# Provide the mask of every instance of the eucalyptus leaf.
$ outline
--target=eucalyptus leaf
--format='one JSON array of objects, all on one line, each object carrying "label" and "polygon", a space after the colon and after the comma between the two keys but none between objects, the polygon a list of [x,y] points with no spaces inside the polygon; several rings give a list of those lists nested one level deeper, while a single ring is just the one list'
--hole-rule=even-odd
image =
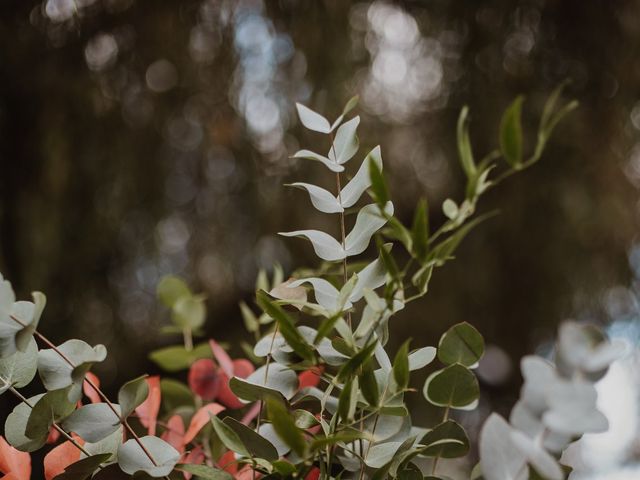
[{"label": "eucalyptus leaf", "polygon": [[315,230],[298,230],[300,231],[284,232],[279,232],[279,235],[287,237],[300,237],[305,238],[310,241],[317,256],[326,261],[336,261],[344,259],[347,254],[345,250],[340,243],[327,233]]},{"label": "eucalyptus leaf", "polygon": [[359,211],[356,219],[356,223],[345,239],[345,246],[346,254],[350,256],[357,255],[363,252],[369,244],[372,235],[383,226],[387,221],[385,215],[389,216],[393,215],[394,210],[392,202],[386,202],[384,209],[384,216],[376,204],[371,204],[364,207]]},{"label": "eucalyptus leaf", "polygon": [[99,454],[86,457],[69,465],[64,469],[64,473],[55,476],[52,480],[84,480],[90,478],[93,474],[100,466],[102,464],[108,461],[113,455],[106,453],[104,454]]},{"label": "eucalyptus leaf", "polygon": [[204,299],[198,296],[182,296],[174,303],[172,310],[172,320],[179,328],[188,328],[192,330],[200,328],[204,323],[206,316],[206,310],[204,302]]},{"label": "eucalyptus leaf", "polygon": [[293,155],[293,158],[300,158],[312,160],[317,161],[325,165],[331,172],[339,173],[344,171],[344,167],[337,163],[322,155],[316,153],[309,150],[300,150]]},{"label": "eucalyptus leaf", "polygon": [[118,452],[118,463],[121,469],[126,473],[132,475],[141,471],[155,478],[159,478],[169,475],[180,458],[180,453],[165,441],[157,437],[151,436],[145,436],[140,438],[140,442],[155,460],[156,466],[151,460],[135,439],[128,440],[119,447]]},{"label": "eucalyptus leaf", "polygon": [[252,457],[257,457],[262,458],[268,461],[273,461],[279,458],[276,448],[265,438],[251,428],[239,422],[231,417],[224,418],[224,423],[235,432],[235,433]]},{"label": "eucalyptus leaf", "polygon": [[208,341],[195,346],[193,349],[189,350],[181,345],[176,345],[162,348],[154,351],[149,355],[149,359],[165,371],[170,372],[176,372],[187,369],[196,361],[203,358],[212,358],[212,353]]},{"label": "eucalyptus leaf", "polygon": [[423,391],[425,398],[431,403],[437,406],[454,408],[455,409],[468,409],[475,408],[479,394],[479,387],[477,379],[473,373],[467,368],[460,364],[454,364],[433,373],[426,380]]},{"label": "eucalyptus leaf", "polygon": [[321,133],[328,134],[331,130],[331,126],[326,118],[307,107],[299,103],[296,103],[296,108],[301,122],[307,129]]},{"label": "eucalyptus leaf", "polygon": [[283,403],[271,397],[267,399],[267,406],[268,418],[272,423],[275,430],[279,437],[299,456],[304,457],[307,448],[307,444],[302,433],[295,424],[291,415]]},{"label": "eucalyptus leaf", "polygon": [[339,202],[343,208],[350,208],[359,200],[362,195],[371,185],[371,175],[369,169],[370,161],[375,164],[379,171],[383,170],[380,146],[376,146],[365,158],[356,174],[345,186],[341,191],[339,197]]},{"label": "eucalyptus leaf", "polygon": [[458,363],[470,367],[478,362],[484,353],[484,340],[480,333],[471,325],[467,321],[453,326],[442,336],[439,343],[437,352],[439,360],[448,365]]},{"label": "eucalyptus leaf", "polygon": [[310,184],[301,182],[297,182],[290,185],[290,186],[305,190],[309,195],[312,205],[319,211],[325,213],[339,213],[344,212],[344,208],[333,194],[323,188]]},{"label": "eucalyptus leaf", "polygon": [[120,405],[113,404],[115,412],[105,403],[96,403],[85,405],[74,411],[62,424],[63,428],[67,431],[74,432],[87,442],[94,443],[98,442],[110,436],[120,428]]},{"label": "eucalyptus leaf", "polygon": [[445,458],[454,458],[463,456],[467,454],[469,450],[469,440],[464,429],[456,422],[452,420],[448,420],[436,426],[421,439],[420,443],[426,445],[426,449],[421,452],[426,456],[435,456]]},{"label": "eucalyptus leaf", "polygon": [[144,402],[148,395],[149,391],[147,380],[146,381],[147,376],[144,375],[126,383],[119,389],[118,396],[118,400],[121,410],[121,418],[126,419],[135,409],[137,407]]},{"label": "eucalyptus leaf", "polygon": [[233,480],[234,477],[227,471],[205,465],[193,464],[178,464],[176,467],[177,470],[195,475],[196,478],[200,480]]},{"label": "eucalyptus leaf", "polygon": [[157,289],[157,295],[160,301],[166,306],[172,309],[177,302],[183,297],[190,297],[192,294],[186,283],[179,277],[171,275],[163,276],[158,284]]},{"label": "eucalyptus leaf", "polygon": [[37,371],[37,365],[38,349],[35,341],[32,337],[27,348],[24,352],[18,350],[12,355],[5,358],[0,358],[0,393],[4,392],[12,386],[16,388],[21,388],[29,384],[33,379]]},{"label": "eucalyptus leaf", "polygon": [[345,163],[353,157],[357,151],[359,145],[356,131],[360,121],[360,117],[357,116],[340,126],[337,131],[331,148],[328,155],[329,159],[341,165]]},{"label": "eucalyptus leaf", "polygon": [[4,429],[5,439],[15,448],[21,451],[28,452],[32,452],[42,447],[45,443],[49,434],[48,429],[42,429],[37,437],[31,438],[26,435],[27,424],[33,407],[45,394],[39,394],[27,399],[28,404],[22,403],[18,404],[6,418]]},{"label": "eucalyptus leaf", "polygon": [[524,99],[522,96],[518,96],[506,110],[502,118],[500,125],[500,146],[502,154],[511,167],[515,168],[519,168],[522,163],[523,151],[522,126],[521,123],[521,110]]}]

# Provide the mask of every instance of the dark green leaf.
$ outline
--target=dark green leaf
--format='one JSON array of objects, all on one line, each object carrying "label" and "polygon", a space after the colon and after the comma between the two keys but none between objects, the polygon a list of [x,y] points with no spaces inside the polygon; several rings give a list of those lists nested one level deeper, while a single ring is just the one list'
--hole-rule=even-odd
[{"label": "dark green leaf", "polygon": [[383,211],[389,199],[389,194],[387,185],[381,169],[373,158],[369,158],[369,172],[371,183],[372,196],[374,200]]},{"label": "dark green leaf", "polygon": [[273,398],[267,398],[267,410],[269,419],[272,423],[275,430],[278,435],[295,453],[301,457],[305,456],[307,445],[301,430],[296,427],[293,417],[283,403]]},{"label": "dark green leaf", "polygon": [[345,383],[339,396],[338,401],[338,414],[343,421],[346,422],[350,421],[352,400],[353,388],[353,379],[349,378]]},{"label": "dark green leaf", "polygon": [[233,377],[229,382],[229,386],[232,392],[241,399],[248,401],[263,401],[268,398],[274,398],[283,402],[285,399],[281,392],[265,386],[251,383],[236,377]]},{"label": "dark green leaf", "polygon": [[266,292],[262,291],[257,291],[257,302],[266,314],[275,319],[278,323],[281,333],[291,348],[302,358],[306,360],[313,361],[315,357],[314,350],[306,341],[296,327],[292,319],[281,307],[271,300]]},{"label": "dark green leaf", "polygon": [[68,387],[63,389],[49,391],[33,405],[33,409],[30,412],[25,431],[26,436],[32,439],[36,439],[40,438],[44,432],[48,432],[54,422],[58,422],[71,414],[75,408],[75,402],[69,401],[69,392],[72,387]]},{"label": "dark green leaf", "polygon": [[460,113],[457,124],[457,135],[458,153],[463,170],[468,178],[475,176],[476,172],[476,166],[474,161],[473,154],[468,131],[468,114],[469,110],[467,106],[464,106]]},{"label": "dark green leaf", "polygon": [[396,354],[393,365],[393,375],[399,390],[403,390],[409,385],[409,359],[408,359],[410,339],[404,342]]},{"label": "dark green leaf", "polygon": [[413,254],[421,264],[426,261],[428,249],[429,231],[428,209],[427,204],[425,199],[421,199],[418,203],[414,216],[411,234],[412,238]]},{"label": "dark green leaf", "polygon": [[364,363],[364,362],[370,358],[376,348],[377,340],[375,340],[354,355],[342,366],[337,375],[338,381],[345,381],[357,371]]},{"label": "dark green leaf", "polygon": [[437,406],[454,408],[459,409],[473,409],[479,396],[479,387],[477,379],[473,373],[463,365],[458,364],[454,364],[433,373],[426,380],[423,391],[425,398],[431,403]]},{"label": "dark green leaf", "polygon": [[190,473],[196,476],[196,479],[207,480],[233,480],[233,476],[229,473],[223,470],[205,465],[191,464],[178,464],[175,469],[184,472]]},{"label": "dark green leaf", "polygon": [[54,480],[84,480],[90,478],[92,475],[98,468],[101,464],[109,460],[113,455],[106,453],[104,454],[99,454],[86,457],[66,467],[64,473],[58,475],[54,477]]},{"label": "dark green leaf", "polygon": [[362,371],[359,377],[359,384],[361,393],[367,402],[373,407],[377,407],[379,402],[379,390],[376,378],[373,369],[371,360],[368,360],[363,366]]},{"label": "dark green leaf", "polygon": [[522,165],[523,149],[523,144],[521,118],[521,109],[524,98],[522,96],[518,96],[507,109],[503,115],[500,125],[500,146],[502,154],[509,165],[514,168],[518,168]]},{"label": "dark green leaf", "polygon": [[435,456],[445,458],[452,458],[464,456],[469,452],[469,441],[465,431],[458,423],[452,420],[448,420],[435,427],[424,436],[420,442],[428,447],[421,453],[426,456]]},{"label": "dark green leaf", "polygon": [[230,450],[244,457],[251,457],[250,453],[236,432],[216,416],[211,416],[211,422],[216,433],[223,445]]},{"label": "dark green leaf", "polygon": [[484,353],[484,340],[482,336],[473,326],[466,322],[452,326],[441,338],[438,347],[437,355],[440,361],[448,365],[458,363],[469,367],[477,363]]},{"label": "dark green leaf", "polygon": [[268,461],[272,461],[278,459],[279,455],[275,447],[265,438],[250,428],[231,417],[226,417],[223,422],[234,431],[252,457],[262,458]]}]

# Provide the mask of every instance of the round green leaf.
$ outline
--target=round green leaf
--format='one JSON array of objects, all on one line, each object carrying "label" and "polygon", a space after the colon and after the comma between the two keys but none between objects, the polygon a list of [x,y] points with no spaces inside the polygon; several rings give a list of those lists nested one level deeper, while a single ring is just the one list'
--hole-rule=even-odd
[{"label": "round green leaf", "polygon": [[477,379],[473,373],[463,365],[458,364],[454,364],[433,373],[427,378],[423,390],[425,398],[431,403],[437,406],[446,407],[450,407],[456,409],[471,409],[475,408],[479,394],[479,387]]},{"label": "round green leaf", "polygon": [[123,471],[128,474],[132,475],[137,472],[142,471],[155,478],[162,477],[169,475],[180,458],[180,453],[168,443],[157,437],[151,436],[145,436],[139,439],[141,443],[154,459],[157,465],[154,464],[134,438],[129,440],[120,446],[118,450],[118,463]]},{"label": "round green leaf", "polygon": [[177,300],[173,307],[172,318],[175,324],[180,327],[185,328],[197,329],[203,325],[206,317],[206,310],[204,302],[204,299],[196,296],[183,296]]},{"label": "round green leaf", "polygon": [[440,361],[448,365],[459,363],[465,366],[470,367],[478,362],[484,353],[484,340],[480,333],[469,323],[464,322],[451,327],[441,338],[439,344],[437,353]]},{"label": "round green leaf", "polygon": [[39,449],[44,445],[48,436],[48,431],[44,432],[36,438],[28,438],[25,433],[31,410],[30,405],[35,405],[45,394],[39,394],[28,399],[29,405],[22,403],[18,404],[7,418],[5,424],[5,436],[7,441],[16,449],[27,452],[31,452]]},{"label": "round green leaf", "polygon": [[157,294],[160,301],[167,307],[172,308],[180,298],[191,296],[191,292],[185,281],[176,276],[169,275],[162,278],[157,287]]},{"label": "round green leaf", "polygon": [[212,353],[211,348],[208,342],[204,342],[197,345],[191,350],[187,350],[184,346],[178,345],[162,348],[154,351],[149,355],[149,359],[159,366],[159,367],[168,372],[176,372],[182,370],[188,369],[196,360],[204,358],[212,358]]},{"label": "round green leaf", "polygon": [[11,386],[18,388],[22,388],[31,382],[35,375],[37,370],[37,363],[38,349],[35,340],[31,337],[27,348],[24,352],[18,351],[12,355],[6,358],[0,358],[0,393],[6,391]]},{"label": "round green leaf", "polygon": [[143,403],[148,396],[149,390],[145,375],[137,378],[126,383],[120,388],[118,395],[118,401],[122,410],[121,413],[122,418],[126,418],[134,411],[136,407]]},{"label": "round green leaf", "polygon": [[458,423],[452,420],[448,420],[435,427],[424,436],[420,443],[428,447],[421,453],[426,456],[436,456],[444,458],[451,458],[460,457],[466,455],[469,450],[469,441],[465,431]]},{"label": "round green leaf", "polygon": [[104,439],[119,429],[120,423],[119,417],[120,409],[120,405],[113,405],[118,415],[105,403],[87,404],[73,412],[63,423],[63,428],[68,431],[74,432],[86,441],[94,443]]}]

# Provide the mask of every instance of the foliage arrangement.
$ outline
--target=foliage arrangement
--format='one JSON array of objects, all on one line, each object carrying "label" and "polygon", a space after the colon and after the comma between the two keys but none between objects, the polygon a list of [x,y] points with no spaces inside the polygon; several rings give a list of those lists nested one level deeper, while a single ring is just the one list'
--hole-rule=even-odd
[{"label": "foliage arrangement", "polygon": [[[56,346],[36,329],[45,306],[45,295],[35,292],[32,301],[16,301],[10,282],[0,278],[0,392],[10,392],[21,401],[5,421],[5,439],[0,437],[0,469],[8,480],[27,480],[31,472],[29,453],[55,443],[44,459],[46,479],[197,478],[208,480],[272,478],[437,479],[440,462],[467,455],[471,446],[464,428],[450,416],[453,410],[472,410],[478,405],[479,383],[473,371],[483,355],[484,339],[472,325],[463,322],[445,331],[436,346],[412,347],[409,339],[393,354],[386,349],[391,319],[409,303],[426,295],[433,271],[452,259],[458,245],[473,228],[492,214],[475,215],[480,196],[511,175],[538,162],[553,128],[575,103],[556,108],[562,91],[559,87],[545,104],[533,153],[525,158],[521,120],[522,97],[515,100],[503,115],[498,148],[477,161],[468,134],[468,110],[463,108],[457,125],[459,158],[468,182],[461,202],[447,199],[442,206],[447,221],[432,232],[425,199],[418,202],[411,227],[396,218],[384,178],[381,149],[378,145],[367,154],[351,179],[343,186],[348,163],[359,151],[358,116],[345,120],[358,101],[352,98],[334,123],[303,105],[296,105],[302,125],[327,137],[327,155],[301,149],[293,157],[318,161],[336,178],[336,194],[309,183],[297,182],[290,185],[304,191],[317,211],[335,215],[341,232],[339,240],[319,230],[299,230],[280,234],[307,239],[322,262],[318,268],[298,270],[287,280],[277,266],[271,279],[263,272],[258,276],[256,300],[261,312],[241,303],[242,318],[256,342],[243,345],[247,358],[232,359],[214,339],[195,344],[206,318],[205,297],[192,292],[183,280],[169,275],[158,284],[158,299],[170,310],[172,323],[164,332],[182,335],[183,343],[152,352],[150,358],[167,373],[187,372],[185,384],[177,379],[142,376],[122,385],[115,403],[101,391],[99,379],[90,372],[92,365],[105,359],[106,348],[73,339]],[[480,441],[481,462],[474,471],[474,479],[507,480],[539,475],[552,480],[565,478],[555,457],[568,443],[584,433],[606,429],[606,420],[596,409],[594,384],[621,350],[592,328],[568,323],[560,331],[556,368],[537,356],[523,359],[524,384],[522,398],[511,413],[511,424],[493,414],[482,430]],[[413,425],[404,397],[416,393],[410,375],[437,360],[440,365],[427,379],[421,391],[427,402],[443,409],[440,423],[427,427]],[[32,382],[37,372],[45,392],[26,399],[18,390]],[[378,257],[368,263],[353,259],[368,249],[374,237]],[[356,207],[366,192],[373,203]],[[356,218],[347,234],[347,219]]]}]

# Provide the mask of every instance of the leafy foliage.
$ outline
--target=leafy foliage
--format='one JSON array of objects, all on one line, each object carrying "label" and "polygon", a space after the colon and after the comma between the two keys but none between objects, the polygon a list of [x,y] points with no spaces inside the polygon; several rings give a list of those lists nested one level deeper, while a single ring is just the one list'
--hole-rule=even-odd
[{"label": "leafy foliage", "polygon": [[[459,158],[467,183],[463,200],[446,199],[441,207],[447,221],[432,231],[427,200],[419,200],[410,227],[394,216],[394,206],[383,173],[382,149],[377,145],[362,158],[355,174],[341,187],[349,165],[358,155],[360,117],[347,118],[359,99],[352,98],[333,123],[304,105],[296,104],[302,126],[326,137],[323,153],[302,149],[292,157],[312,160],[325,167],[339,186],[335,193],[303,181],[290,184],[308,195],[311,205],[320,212],[337,216],[341,238],[310,228],[280,234],[307,239],[322,263],[316,270],[296,270],[288,280],[277,266],[271,279],[262,271],[256,282],[256,303],[262,313],[243,303],[239,308],[248,331],[255,336],[255,346],[244,345],[248,358],[231,358],[223,347],[211,339],[194,345],[206,319],[205,296],[193,293],[184,280],[174,276],[164,277],[157,287],[158,300],[170,311],[171,324],[162,330],[169,335],[182,334],[182,343],[151,352],[150,359],[168,373],[187,371],[188,385],[175,379],[141,376],[122,385],[116,404],[109,401],[90,369],[106,357],[106,347],[73,339],[56,346],[36,331],[46,298],[36,291],[31,302],[16,301],[10,283],[0,276],[0,393],[9,391],[21,400],[4,424],[8,444],[0,437],[0,470],[18,480],[30,476],[30,453],[63,436],[63,441],[48,453],[45,468],[48,479],[159,478],[306,478],[436,479],[437,462],[466,455],[471,445],[462,425],[449,417],[453,411],[476,409],[480,392],[474,371],[484,352],[484,339],[472,325],[463,321],[444,332],[437,345],[412,349],[408,339],[391,356],[388,351],[389,327],[395,314],[427,293],[433,273],[452,259],[463,237],[490,215],[475,215],[481,195],[511,175],[536,163],[554,127],[575,104],[556,109],[561,90],[555,90],[544,110],[533,155],[526,159],[521,121],[523,99],[519,97],[505,112],[500,127],[499,148],[476,161],[469,135],[468,108],[462,110],[457,126]],[[608,342],[598,330],[569,323],[560,330],[556,367],[537,357],[526,357],[521,364],[526,385],[508,423],[494,413],[483,428],[480,444],[481,473],[486,480],[516,479],[527,465],[550,480],[564,478],[556,457],[576,436],[606,429],[606,420],[596,408],[594,383],[620,353],[620,346]],[[443,364],[431,372],[421,390],[427,402],[442,409],[442,419],[430,428],[414,426],[404,399],[416,391],[411,374],[429,366],[436,358]],[[31,382],[37,372],[46,392],[26,399],[17,391]],[[373,261],[352,263],[375,243],[378,254]],[[432,466],[428,476],[419,467],[426,462]],[[34,335],[47,346],[39,351]]]}]

